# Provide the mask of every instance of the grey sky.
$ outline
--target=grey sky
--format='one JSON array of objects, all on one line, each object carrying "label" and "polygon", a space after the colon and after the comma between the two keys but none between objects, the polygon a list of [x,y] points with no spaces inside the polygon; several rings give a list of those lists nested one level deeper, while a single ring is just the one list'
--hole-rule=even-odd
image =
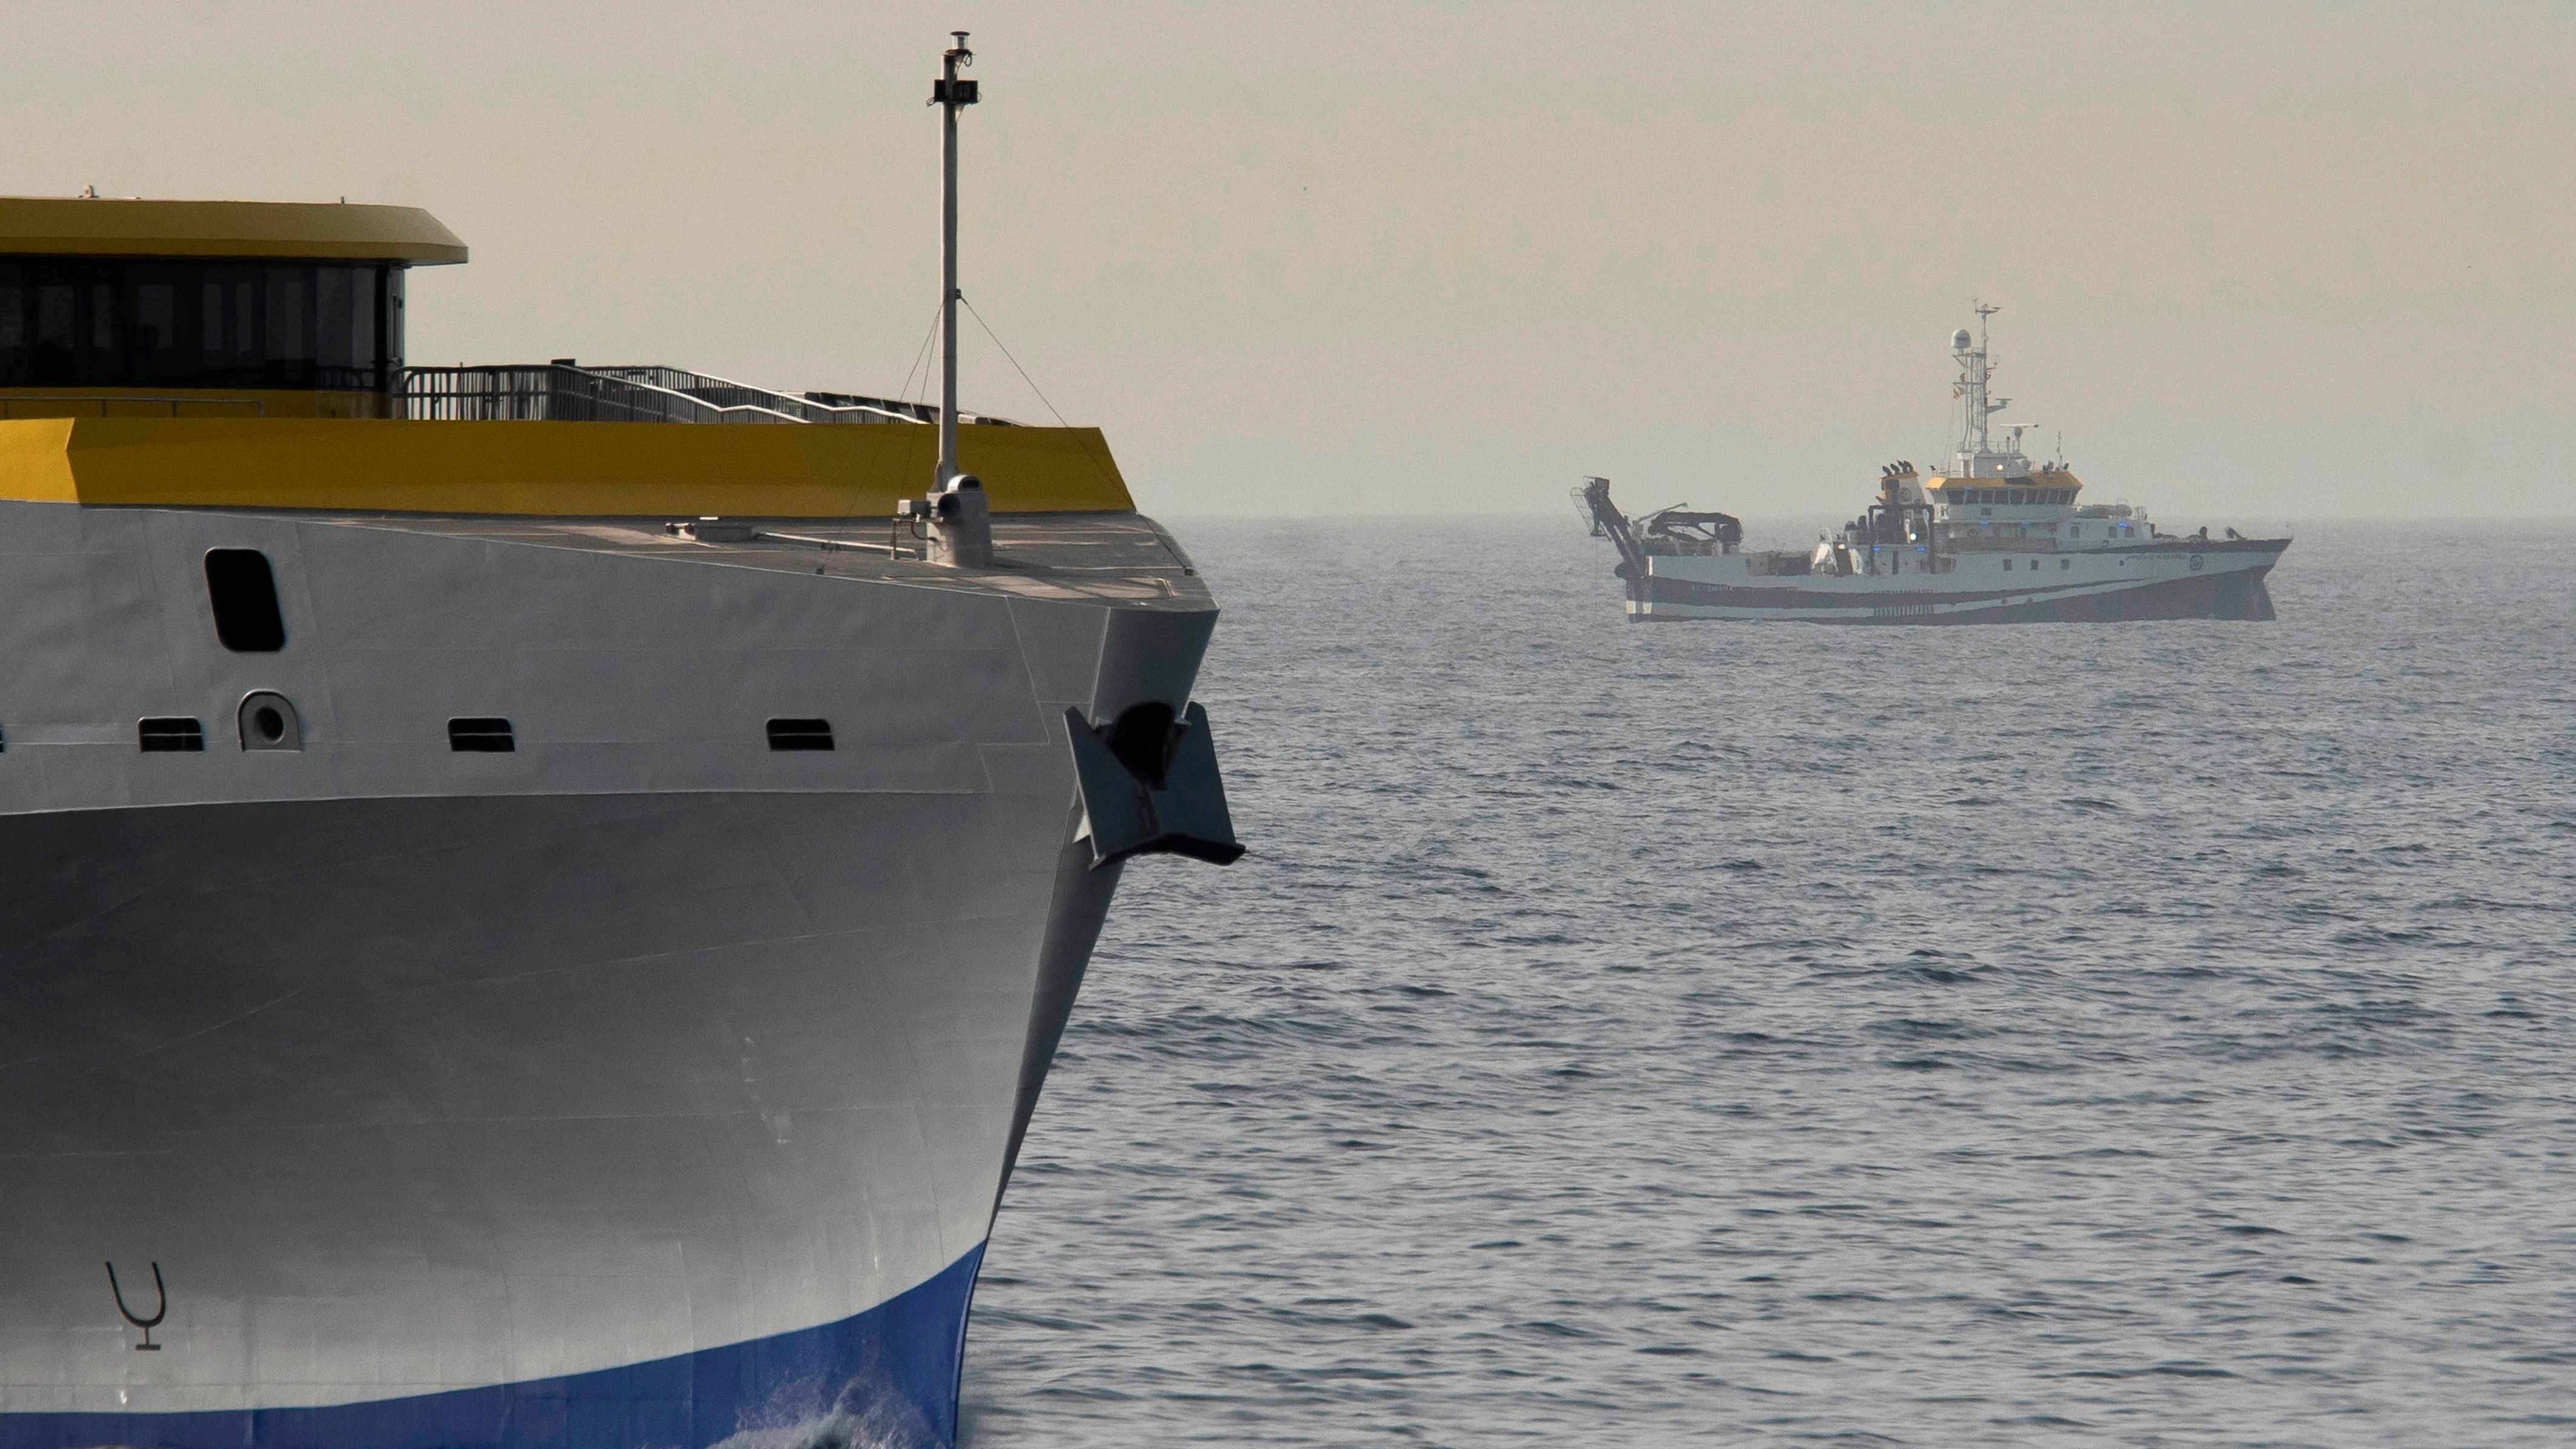
[{"label": "grey sky", "polygon": [[[1997,303],[1998,386],[2103,496],[2129,496],[2168,518],[2570,514],[2576,288],[2576,11],[2566,6],[2161,5],[548,5],[12,5],[13,44],[0,57],[1,191],[394,201],[427,205],[474,246],[473,264],[414,276],[413,359],[667,361],[786,387],[897,389],[936,303],[936,113],[922,105],[948,28],[972,28],[989,101],[968,115],[965,291],[1068,417],[1105,427],[1145,505],[1166,513],[1555,511],[1580,472],[1608,473],[1636,505],[1683,500],[1759,516],[1849,513],[1886,458],[1938,459],[1947,436],[1948,338],[1977,294]],[[967,405],[1035,420],[1047,412],[969,322]]]}]

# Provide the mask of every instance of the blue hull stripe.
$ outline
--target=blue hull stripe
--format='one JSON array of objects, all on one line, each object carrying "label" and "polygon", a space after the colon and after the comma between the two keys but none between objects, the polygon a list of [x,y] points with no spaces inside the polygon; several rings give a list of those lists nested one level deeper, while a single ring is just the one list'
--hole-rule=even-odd
[{"label": "blue hull stripe", "polygon": [[0,1414],[0,1449],[91,1449],[97,1445],[141,1449],[698,1449],[743,1435],[746,1449],[806,1449],[827,1445],[947,1446],[953,1444],[966,1315],[982,1251],[980,1246],[931,1279],[864,1313],[823,1326],[619,1368],[543,1380],[336,1406],[151,1414]]}]

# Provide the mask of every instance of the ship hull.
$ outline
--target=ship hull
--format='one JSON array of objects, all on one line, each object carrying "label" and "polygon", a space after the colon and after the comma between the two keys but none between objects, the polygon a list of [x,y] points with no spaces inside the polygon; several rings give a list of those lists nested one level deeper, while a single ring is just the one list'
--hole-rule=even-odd
[{"label": "ship hull", "polygon": [[[946,1442],[971,1270],[999,1191],[1055,898],[1065,804],[886,795],[715,795],[303,802],[24,816],[0,822],[9,969],[0,1007],[18,1052],[44,1055],[9,1072],[11,1113],[0,1131],[0,1301],[7,1304],[0,1445],[712,1444],[765,1421],[860,1416],[917,1443]],[[106,1263],[139,1318],[169,1297],[150,1352],[116,1308]]]},{"label": "ship hull", "polygon": [[1750,577],[1743,556],[1649,556],[1646,577],[1629,581],[1628,615],[1633,622],[1698,619],[1916,625],[2105,622],[2192,619],[2269,621],[2277,617],[2266,580],[2288,540],[2234,540],[2181,547],[2011,556],[1969,555],[1957,559],[1953,572]]},{"label": "ship hull", "polygon": [[451,1446],[577,1446],[581,1449],[717,1444],[748,1449],[903,1446],[952,1442],[958,1359],[980,1249],[940,1274],[872,1310],[818,1328],[586,1374],[343,1405],[149,1414],[35,1414],[14,1416],[8,1443],[78,1449],[94,1446],[274,1446],[278,1449],[341,1449],[354,1444],[395,1449],[447,1449]]},{"label": "ship hull", "polygon": [[[1081,818],[1063,716],[1186,699],[1213,611],[1039,598],[737,562],[261,516],[15,509],[21,552],[0,557],[0,640],[22,663],[0,770],[0,1337],[0,1449],[363,1449],[951,1443],[968,1298],[993,1215],[1119,874],[1077,837]],[[289,647],[259,656],[217,646],[199,566],[208,547],[260,547],[276,564]],[[224,714],[251,689],[277,689],[302,713],[302,750],[245,749]],[[202,753],[137,753],[135,717],[188,711],[213,722]],[[784,755],[759,743],[769,715],[829,716],[836,749]],[[442,725],[454,713],[511,717],[514,751],[455,753]],[[55,663],[46,641],[77,640],[84,657]]]}]

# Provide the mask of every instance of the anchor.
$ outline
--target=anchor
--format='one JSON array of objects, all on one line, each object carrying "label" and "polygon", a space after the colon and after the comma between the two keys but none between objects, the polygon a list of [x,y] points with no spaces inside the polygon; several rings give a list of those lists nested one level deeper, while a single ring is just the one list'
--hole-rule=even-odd
[{"label": "anchor", "polygon": [[1190,702],[1177,718],[1168,703],[1150,701],[1127,708],[1110,724],[1094,728],[1075,707],[1065,710],[1084,818],[1076,838],[1091,841],[1094,869],[1137,853],[1173,853],[1219,865],[1230,864],[1246,852],[1234,835],[1204,707]]},{"label": "anchor", "polygon": [[159,1301],[158,1311],[148,1319],[136,1316],[126,1305],[113,1263],[108,1261],[106,1267],[120,1314],[130,1323],[143,1331],[143,1341],[133,1346],[136,1351],[160,1351],[162,1346],[151,1341],[151,1330],[162,1322],[166,1316],[168,1305],[166,1287],[156,1260],[151,1265]]}]

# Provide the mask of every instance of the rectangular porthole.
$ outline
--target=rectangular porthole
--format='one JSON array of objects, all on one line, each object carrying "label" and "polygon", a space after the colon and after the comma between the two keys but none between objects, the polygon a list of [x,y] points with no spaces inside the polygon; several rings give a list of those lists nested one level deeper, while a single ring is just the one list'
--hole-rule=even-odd
[{"label": "rectangular porthole", "polygon": [[770,748],[774,751],[832,751],[835,747],[829,720],[824,719],[772,718],[767,723],[767,735]]},{"label": "rectangular porthole", "polygon": [[448,721],[448,735],[452,751],[460,752],[515,752],[514,728],[508,719],[493,717],[458,717]]},{"label": "rectangular porthole", "polygon": [[216,549],[208,551],[204,564],[218,639],[227,649],[236,652],[277,652],[283,648],[285,632],[271,567],[263,552],[250,549]]},{"label": "rectangular porthole", "polygon": [[142,752],[201,752],[205,749],[202,723],[194,717],[156,717],[140,719],[138,727],[138,745]]}]

